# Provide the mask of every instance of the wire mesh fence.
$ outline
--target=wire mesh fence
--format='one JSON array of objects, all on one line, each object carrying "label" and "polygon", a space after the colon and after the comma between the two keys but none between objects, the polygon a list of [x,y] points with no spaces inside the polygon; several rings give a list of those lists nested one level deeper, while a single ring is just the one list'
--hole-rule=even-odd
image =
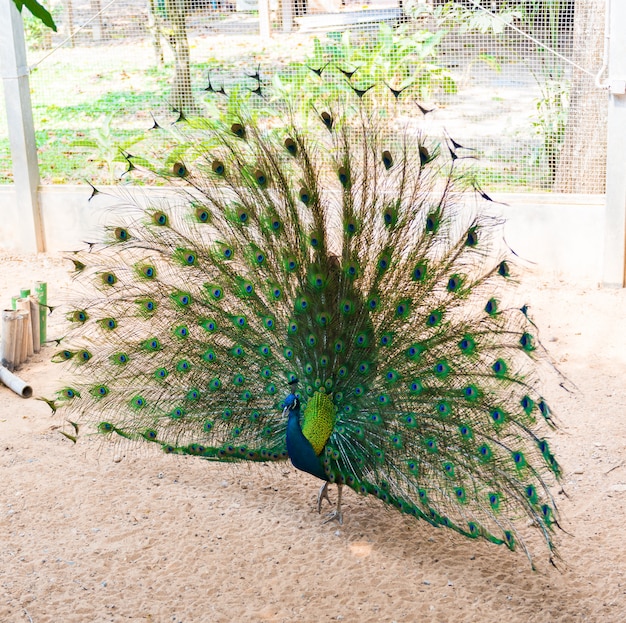
[{"label": "wire mesh fence", "polygon": [[[251,90],[257,83],[249,76],[258,73],[264,86],[279,75],[282,81],[304,91],[314,71],[329,66],[338,74],[337,85],[348,80],[344,72],[356,72],[349,81],[359,89],[377,82],[401,93],[390,115],[414,116],[427,133],[440,136],[445,132],[473,150],[479,183],[492,189],[599,193],[604,191],[606,140],[606,93],[595,86],[594,75],[602,65],[603,3],[598,0],[459,1],[413,0],[400,5],[394,0],[374,0],[366,7],[352,0],[269,0],[273,39],[260,39],[259,0],[58,0],[48,5],[59,28],[56,34],[25,16],[33,108],[43,183],[114,182],[124,170],[124,153],[143,141],[155,119],[168,124],[182,111],[204,114],[213,99],[238,88]],[[0,124],[0,182],[11,182],[12,172],[5,129]]]}]

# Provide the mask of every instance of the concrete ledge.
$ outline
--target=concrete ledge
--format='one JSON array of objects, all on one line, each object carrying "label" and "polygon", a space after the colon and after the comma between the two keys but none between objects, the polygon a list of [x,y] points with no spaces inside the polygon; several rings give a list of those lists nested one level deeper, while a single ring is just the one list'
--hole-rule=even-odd
[{"label": "concrete ledge", "polygon": [[[546,278],[556,278],[579,284],[599,284],[602,280],[605,226],[605,199],[603,195],[505,194],[494,194],[494,198],[507,205],[496,206],[506,220],[505,235],[507,243],[516,254]],[[85,242],[100,239],[101,223],[112,208],[134,198],[141,200],[162,197],[168,194],[168,188],[133,187],[129,186],[101,187],[99,194],[90,201],[91,188],[83,186],[41,186],[39,196],[46,247],[47,251],[69,251],[83,248]],[[2,185],[0,189],[0,249],[20,251],[20,240],[18,222],[19,215],[13,185]]]}]

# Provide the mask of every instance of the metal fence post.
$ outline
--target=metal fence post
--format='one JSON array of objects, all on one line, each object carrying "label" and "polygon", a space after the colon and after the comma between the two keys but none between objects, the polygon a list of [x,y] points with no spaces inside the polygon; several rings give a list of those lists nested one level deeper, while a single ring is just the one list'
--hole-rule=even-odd
[{"label": "metal fence post", "polygon": [[609,93],[607,161],[606,214],[603,282],[605,286],[622,287],[626,286],[626,33],[623,28],[626,21],[626,2],[622,0],[607,0],[606,10],[610,11],[609,18]]},{"label": "metal fence post", "polygon": [[259,34],[262,39],[269,39],[271,36],[271,17],[270,0],[258,0],[259,22]]},{"label": "metal fence post", "polygon": [[0,67],[3,82],[15,187],[21,242],[20,248],[25,251],[36,252],[44,251],[44,238],[38,199],[39,172],[30,94],[28,70],[22,17],[12,0],[0,0]]}]

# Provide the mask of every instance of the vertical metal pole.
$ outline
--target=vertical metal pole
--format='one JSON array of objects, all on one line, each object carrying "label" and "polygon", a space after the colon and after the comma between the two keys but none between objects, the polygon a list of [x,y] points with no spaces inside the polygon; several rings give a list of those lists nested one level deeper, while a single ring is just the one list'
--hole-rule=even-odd
[{"label": "vertical metal pole", "polygon": [[261,38],[265,39],[269,39],[271,36],[270,4],[270,0],[258,0],[259,24],[259,33]]},{"label": "vertical metal pole", "polygon": [[294,27],[293,14],[293,0],[280,0],[280,2],[282,13],[282,32],[287,33],[291,33]]},{"label": "vertical metal pole", "polygon": [[606,10],[610,12],[609,35],[609,79],[610,89],[608,119],[607,167],[606,214],[603,281],[605,286],[620,287],[626,286],[626,95],[624,85],[626,78],[626,32],[624,28],[626,21],[626,2],[622,0],[607,0]]},{"label": "vertical metal pole", "polygon": [[37,193],[39,182],[39,174],[30,93],[27,61],[22,18],[13,1],[0,0],[0,66],[4,89],[9,136],[12,158],[17,204],[15,209],[19,211],[18,220],[20,227],[21,249],[32,252],[44,251],[44,239]]}]

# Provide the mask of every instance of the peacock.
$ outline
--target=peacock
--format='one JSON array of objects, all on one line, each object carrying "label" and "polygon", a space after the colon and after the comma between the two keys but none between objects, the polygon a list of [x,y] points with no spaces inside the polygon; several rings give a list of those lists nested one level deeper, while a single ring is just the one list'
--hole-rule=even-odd
[{"label": "peacock", "polygon": [[[51,402],[74,428],[64,434],[74,440],[83,422],[93,434],[148,443],[170,454],[193,455],[212,462],[287,462],[322,481],[316,505],[319,512],[333,482],[337,487],[337,503],[328,518],[343,522],[342,491],[345,487],[434,526],[530,553],[523,529],[535,526],[554,557],[557,510],[551,489],[561,472],[544,434],[554,424],[550,409],[539,391],[541,363],[546,357],[526,308],[509,299],[516,280],[515,256],[503,240],[501,220],[493,200],[476,184],[463,145],[447,136],[432,141],[419,129],[421,113],[407,95],[385,84],[359,85],[349,71],[331,64],[309,73],[315,84],[340,84],[341,89],[309,89],[287,97],[278,83],[263,86],[257,72],[253,86],[227,92],[208,83],[215,113],[203,119],[180,117],[171,125],[155,123],[152,131],[165,137],[168,151],[163,166],[125,153],[132,174],[147,169],[169,185],[141,194],[122,191],[119,205],[108,215],[102,239],[71,255],[79,295],[67,309],[68,328],[53,359],[66,365],[66,379]],[[389,114],[391,106],[402,106],[402,114]]]}]

